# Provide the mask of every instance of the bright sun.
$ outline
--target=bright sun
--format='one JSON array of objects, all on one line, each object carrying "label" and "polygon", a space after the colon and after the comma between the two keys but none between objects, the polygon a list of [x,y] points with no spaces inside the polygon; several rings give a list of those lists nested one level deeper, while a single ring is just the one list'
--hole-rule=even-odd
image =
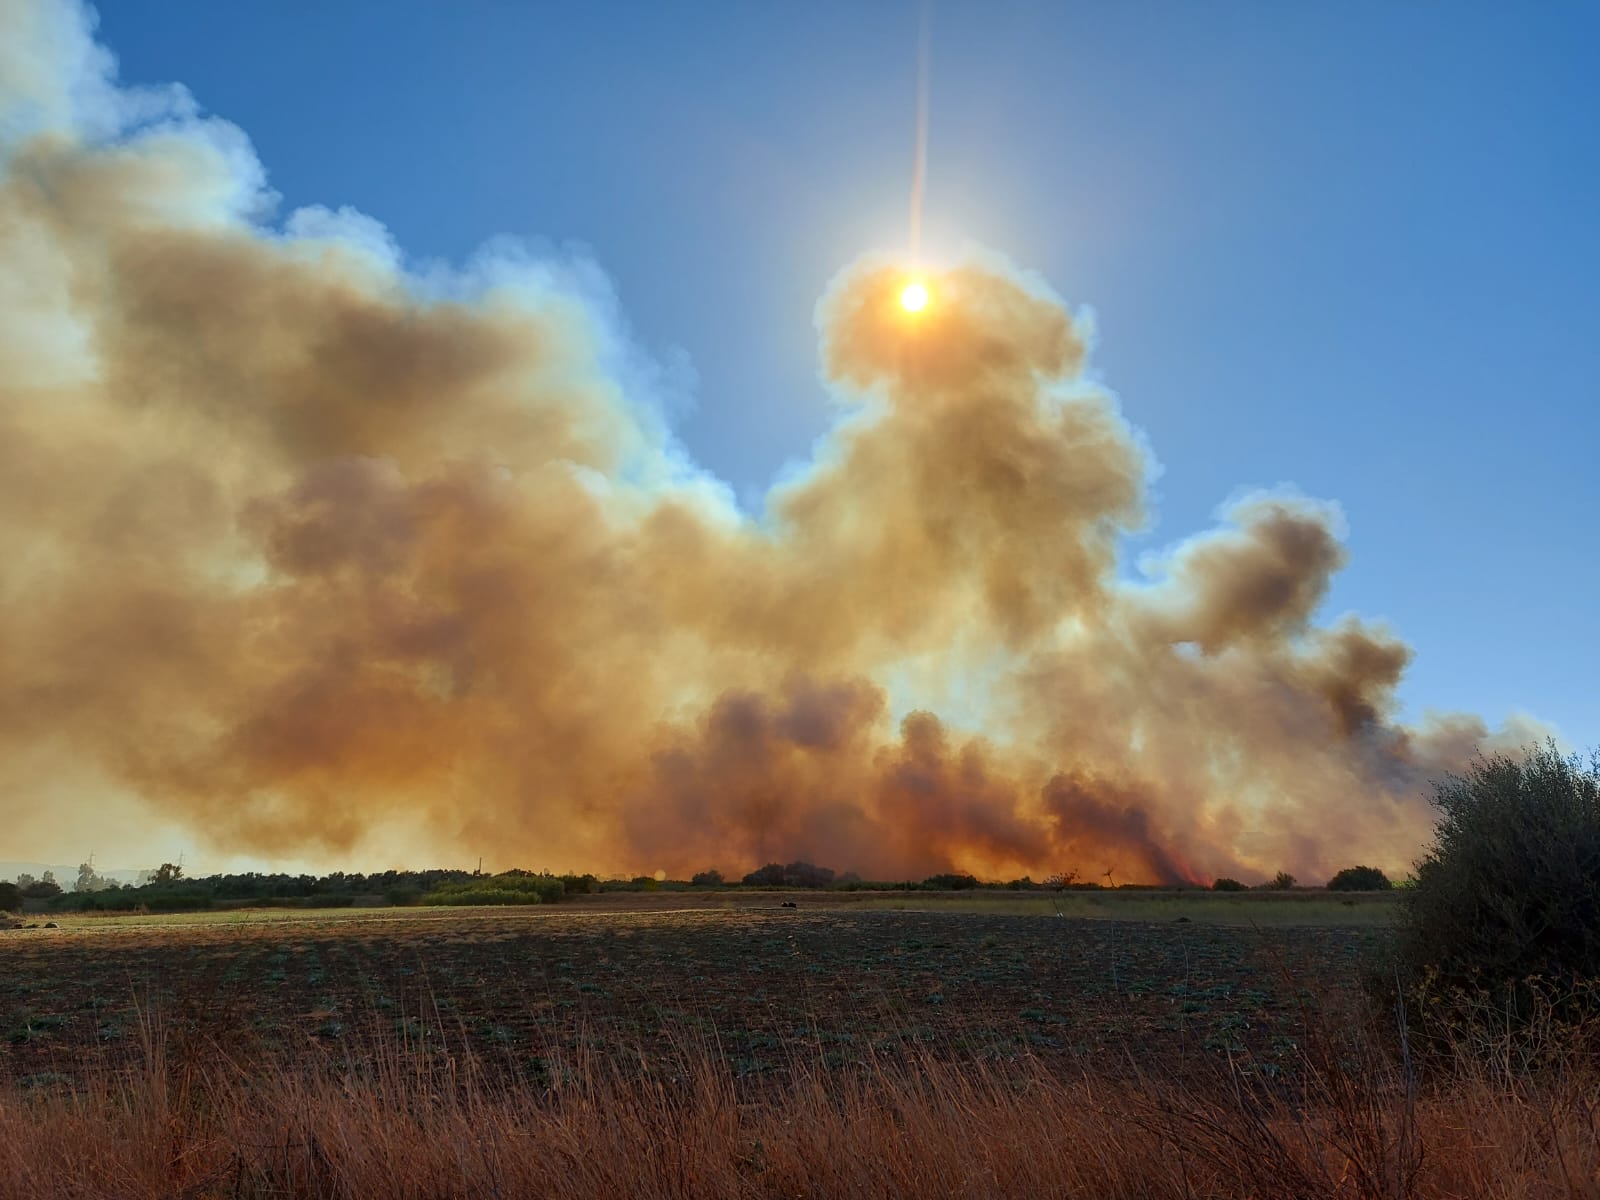
[{"label": "bright sun", "polygon": [[900,294],[900,300],[902,307],[907,311],[913,313],[922,311],[927,305],[929,298],[928,290],[925,284],[919,280],[913,280],[906,285]]}]

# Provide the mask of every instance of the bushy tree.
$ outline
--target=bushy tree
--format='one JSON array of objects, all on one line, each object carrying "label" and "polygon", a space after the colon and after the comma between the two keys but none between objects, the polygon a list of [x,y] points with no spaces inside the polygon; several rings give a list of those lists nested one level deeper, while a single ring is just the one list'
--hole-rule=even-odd
[{"label": "bushy tree", "polygon": [[49,900],[61,894],[62,890],[56,881],[52,871],[45,871],[41,878],[20,889],[22,896],[27,899],[40,900]]},{"label": "bushy tree", "polygon": [[1438,812],[1434,842],[1418,866],[1415,886],[1405,889],[1401,958],[1412,971],[1447,987],[1505,987],[1536,977],[1557,983],[1600,977],[1600,753],[1587,761],[1562,755],[1552,743],[1525,751],[1520,758],[1502,755],[1479,759],[1465,774],[1450,776],[1435,786],[1433,803]]},{"label": "bushy tree", "polygon": [[719,870],[713,868],[693,874],[690,885],[700,887],[721,887],[725,881]]},{"label": "bushy tree", "polygon": [[826,887],[833,881],[835,873],[831,868],[820,867],[805,861],[797,861],[789,864],[784,868],[785,882],[787,886],[795,887],[816,888]]},{"label": "bushy tree", "polygon": [[1366,866],[1356,866],[1341,870],[1328,882],[1327,887],[1329,891],[1374,891],[1389,890],[1394,886],[1382,869]]},{"label": "bushy tree", "polygon": [[745,885],[760,887],[771,887],[782,886],[784,881],[784,869],[782,864],[776,863],[770,863],[748,873],[743,877],[742,881]]},{"label": "bushy tree", "polygon": [[1246,891],[1245,885],[1237,879],[1226,877],[1218,877],[1211,886],[1213,891]]},{"label": "bushy tree", "polygon": [[834,880],[834,870],[802,861],[786,864],[770,863],[744,876],[743,881],[746,885],[764,887],[791,887],[820,888],[828,886]]},{"label": "bushy tree", "polygon": [[1297,884],[1296,876],[1280,870],[1271,880],[1261,885],[1263,889],[1285,891],[1293,889]]},{"label": "bushy tree", "polygon": [[95,871],[92,863],[82,863],[78,869],[77,878],[73,891],[81,893],[85,893],[104,890],[110,886],[113,881],[109,880]]},{"label": "bushy tree", "polygon": [[21,890],[13,882],[0,882],[0,911],[16,912],[20,910],[22,902]]}]

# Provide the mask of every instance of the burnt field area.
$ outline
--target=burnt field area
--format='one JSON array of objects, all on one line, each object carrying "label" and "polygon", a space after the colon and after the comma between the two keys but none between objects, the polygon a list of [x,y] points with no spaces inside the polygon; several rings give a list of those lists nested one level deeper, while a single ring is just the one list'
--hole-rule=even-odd
[{"label": "burnt field area", "polygon": [[1390,934],[1382,923],[1265,925],[1007,914],[976,903],[963,910],[895,911],[863,903],[779,908],[781,897],[747,898],[739,907],[683,907],[664,895],[651,904],[492,910],[358,910],[330,914],[254,912],[174,918],[70,918],[59,928],[0,933],[0,1059],[9,1078],[26,1086],[65,1084],[147,1054],[153,1030],[174,1046],[244,1066],[300,1060],[347,1068],[396,1047],[423,1048],[496,1076],[549,1086],[579,1061],[627,1073],[668,1071],[685,1053],[713,1047],[738,1078],[781,1079],[798,1061],[842,1068],[927,1057],[1000,1063],[1024,1059],[1092,1069],[1097,1076],[1226,1068],[1272,1079],[1295,1072],[1307,1024],[1341,1023],[1359,1010],[1361,971],[1384,956]]}]

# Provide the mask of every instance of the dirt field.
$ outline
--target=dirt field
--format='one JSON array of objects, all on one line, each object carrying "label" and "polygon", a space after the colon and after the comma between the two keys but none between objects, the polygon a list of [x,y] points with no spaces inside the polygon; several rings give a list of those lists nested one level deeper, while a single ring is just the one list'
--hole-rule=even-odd
[{"label": "dirt field", "polygon": [[173,1037],[241,1062],[302,1054],[349,1061],[384,1045],[420,1043],[519,1077],[538,1079],[580,1056],[601,1056],[638,1071],[669,1060],[674,1047],[715,1042],[742,1076],[778,1075],[798,1053],[840,1066],[914,1051],[998,1060],[1025,1054],[1093,1064],[1097,1071],[1232,1059],[1268,1076],[1292,1068],[1304,1023],[1354,1002],[1362,959],[1384,952],[1386,905],[1232,899],[1221,920],[1212,898],[1104,897],[1099,903],[1036,897],[1005,898],[685,893],[605,896],[532,909],[391,909],[285,913],[260,910],[175,917],[61,918],[61,928],[0,933],[0,1070],[25,1083],[66,1082],[139,1051],[152,1013]]}]

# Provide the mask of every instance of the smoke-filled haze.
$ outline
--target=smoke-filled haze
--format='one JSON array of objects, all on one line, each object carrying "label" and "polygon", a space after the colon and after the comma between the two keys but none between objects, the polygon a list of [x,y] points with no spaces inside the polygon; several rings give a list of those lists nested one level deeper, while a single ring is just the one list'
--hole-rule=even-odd
[{"label": "smoke-filled haze", "polygon": [[1088,332],[1043,282],[987,255],[933,273],[929,309],[911,318],[895,302],[904,274],[890,259],[849,264],[818,306],[819,353],[839,418],[812,458],[747,515],[677,447],[597,270],[500,247],[459,270],[410,271],[376,220],[307,209],[280,218],[244,134],[199,112],[183,91],[119,91],[80,11],[40,0],[0,2],[0,815],[14,851],[175,829],[210,853],[343,865],[383,858],[680,874],[801,858],[884,878],[958,869],[996,878],[1067,871],[1166,882],[1290,870],[1312,880],[1357,861],[1403,869],[1426,834],[1428,777],[1532,729],[1492,730],[1471,714],[1400,725],[1395,693],[1410,654],[1397,632],[1352,616],[1315,619],[1345,552],[1337,507],[1291,494],[1252,493],[1157,562],[1119,564],[1119,540],[1145,523],[1150,456],[1110,395],[1085,379]]}]

